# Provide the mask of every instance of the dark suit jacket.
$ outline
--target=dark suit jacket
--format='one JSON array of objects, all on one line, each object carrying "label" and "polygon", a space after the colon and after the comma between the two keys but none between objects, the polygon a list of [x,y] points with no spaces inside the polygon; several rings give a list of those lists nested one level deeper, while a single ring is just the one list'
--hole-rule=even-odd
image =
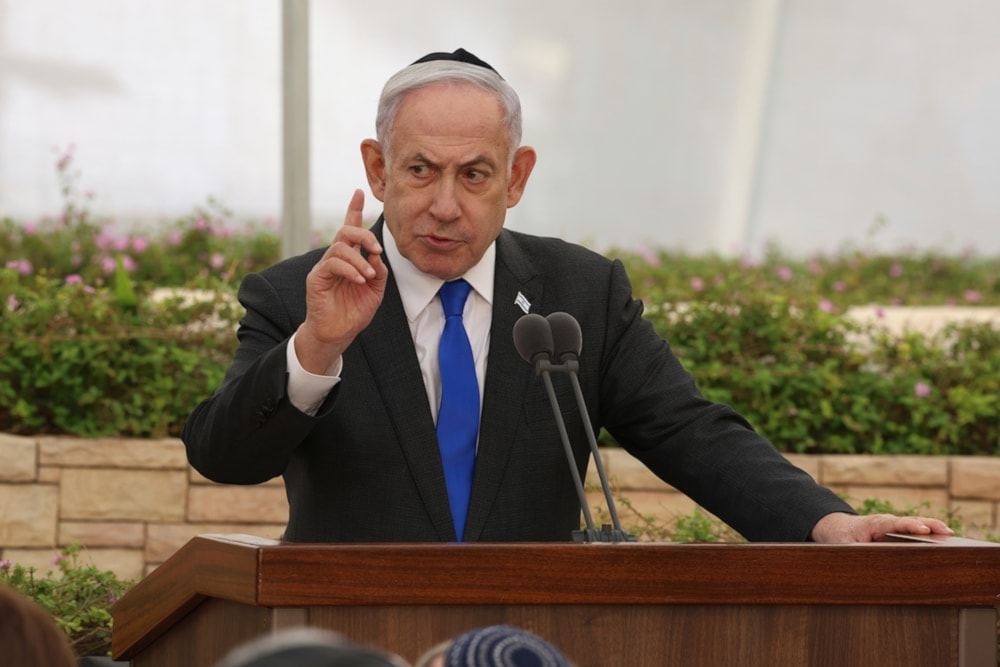
[{"label": "dark suit jacket", "polygon": [[[644,319],[621,264],[575,245],[504,230],[498,238],[493,316],[477,458],[465,541],[568,541],[581,522],[578,499],[543,384],[513,347],[512,328],[523,312],[514,302],[521,292],[537,314],[566,311],[580,321],[583,337],[579,379],[595,433],[603,426],[642,463],[751,540],[804,541],[818,519],[831,511],[850,511],[850,507],[791,464],[729,407],[708,402],[661,338]],[[290,509],[286,540],[326,542],[451,541],[455,539],[433,422],[407,322],[391,269],[384,299],[373,320],[344,354],[342,378],[314,417],[304,415],[286,400],[286,343],[305,317],[304,278],[324,251],[318,250],[284,261],[244,279],[238,295],[247,312],[239,330],[240,345],[220,390],[195,408],[182,433],[190,463],[206,477],[222,483],[253,484],[284,474]],[[553,377],[582,477],[590,454],[587,440],[567,377]],[[381,222],[373,230],[381,238]]]}]

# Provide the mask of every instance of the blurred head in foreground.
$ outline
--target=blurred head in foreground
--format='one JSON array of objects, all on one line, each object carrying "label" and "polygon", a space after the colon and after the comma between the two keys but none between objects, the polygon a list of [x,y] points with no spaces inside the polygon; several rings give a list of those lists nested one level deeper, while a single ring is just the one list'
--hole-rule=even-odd
[{"label": "blurred head in foreground", "polygon": [[0,663],[25,667],[76,667],[77,661],[66,635],[47,612],[34,602],[21,594],[0,584],[0,650],[2,654]]},{"label": "blurred head in foreground", "polygon": [[352,644],[338,634],[318,629],[302,627],[286,630],[254,640],[236,648],[219,663],[216,667],[408,667],[406,662],[395,656]]},{"label": "blurred head in foreground", "polygon": [[554,646],[544,639],[528,631],[507,625],[494,625],[471,630],[432,649],[419,660],[416,667],[572,667],[572,663]]}]

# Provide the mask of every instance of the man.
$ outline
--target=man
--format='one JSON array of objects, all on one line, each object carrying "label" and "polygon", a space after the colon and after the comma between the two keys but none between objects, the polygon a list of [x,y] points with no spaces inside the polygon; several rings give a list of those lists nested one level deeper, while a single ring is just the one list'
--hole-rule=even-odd
[{"label": "man", "polygon": [[[378,138],[362,141],[361,152],[371,192],[384,206],[384,214],[370,230],[362,228],[363,193],[355,191],[344,224],[329,247],[287,260],[245,279],[238,294],[247,311],[239,329],[240,345],[221,388],[192,412],[183,434],[190,462],[210,480],[251,485],[284,474],[291,512],[284,538],[290,541],[560,541],[580,525],[580,507],[542,384],[515,350],[511,330],[521,314],[565,311],[580,321],[583,338],[579,379],[595,432],[602,426],[653,471],[752,540],[871,541],[889,532],[950,533],[942,522],[930,519],[854,515],[850,507],[786,460],[730,408],[705,401],[666,344],[644,320],[621,264],[575,245],[503,230],[506,209],[519,203],[536,160],[534,149],[521,145],[521,114],[517,94],[488,64],[461,50],[427,55],[390,78],[382,92],[376,124]],[[590,450],[565,377],[554,378],[580,472],[585,470]],[[472,288],[456,316],[444,313],[452,287]],[[453,360],[464,353],[471,378],[455,380]],[[471,416],[474,432],[460,434],[462,418]]]}]

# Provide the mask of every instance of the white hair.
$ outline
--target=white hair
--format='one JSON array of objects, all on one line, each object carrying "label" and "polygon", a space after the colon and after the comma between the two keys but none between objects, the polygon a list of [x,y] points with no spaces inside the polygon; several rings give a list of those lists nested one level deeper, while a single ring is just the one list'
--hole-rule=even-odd
[{"label": "white hair", "polygon": [[388,163],[395,118],[402,100],[409,92],[435,84],[449,82],[470,84],[494,94],[504,110],[503,124],[507,128],[509,149],[508,169],[512,163],[515,151],[520,145],[522,137],[522,115],[519,97],[512,87],[492,69],[462,62],[447,60],[434,60],[405,67],[390,78],[384,86],[379,100],[376,118],[376,137],[382,147],[383,156]]}]

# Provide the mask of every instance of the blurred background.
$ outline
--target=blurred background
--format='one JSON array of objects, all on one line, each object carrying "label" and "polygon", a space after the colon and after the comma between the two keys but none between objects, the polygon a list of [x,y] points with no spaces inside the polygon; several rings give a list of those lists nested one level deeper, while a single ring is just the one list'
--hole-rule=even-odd
[{"label": "blurred background", "polygon": [[[539,234],[562,236],[597,248],[654,246],[693,252],[757,253],[770,243],[793,255],[837,251],[847,246],[1000,253],[1000,3],[990,0],[627,0],[612,3],[581,0],[503,0],[493,3],[314,0],[310,1],[312,206],[314,227],[331,229],[339,224],[353,188],[366,186],[357,145],[373,133],[375,106],[383,82],[397,70],[427,52],[465,47],[492,64],[520,93],[525,114],[525,142],[537,147],[540,158],[525,197],[508,217],[508,227]],[[232,210],[236,219],[278,221],[282,212],[281,0],[0,0],[0,216],[27,222],[61,211],[57,161],[71,152],[94,214],[128,226],[172,219],[213,198]],[[369,197],[366,212],[377,215],[377,202]]]}]

